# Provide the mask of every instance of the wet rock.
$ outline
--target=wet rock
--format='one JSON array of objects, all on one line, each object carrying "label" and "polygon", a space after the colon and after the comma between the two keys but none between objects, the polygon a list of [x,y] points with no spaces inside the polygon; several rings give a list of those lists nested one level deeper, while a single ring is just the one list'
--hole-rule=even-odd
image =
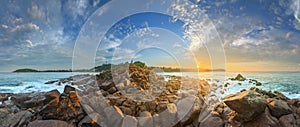
[{"label": "wet rock", "polygon": [[246,121],[249,121],[253,119],[259,115],[264,112],[265,109],[267,104],[266,103],[265,98],[256,92],[251,90],[247,90],[247,91],[236,93],[238,94],[229,95],[224,98],[224,103],[231,109],[237,112],[239,117],[240,117]]},{"label": "wet rock", "polygon": [[57,80],[52,80],[54,81],[50,81],[43,83],[46,84],[53,84],[59,81]]},{"label": "wet rock", "polygon": [[11,94],[13,93],[0,93],[0,102],[7,101],[9,96],[13,95]]},{"label": "wet rock", "polygon": [[30,122],[27,127],[73,127],[75,126],[71,125],[64,121],[56,120],[35,120],[37,121]]},{"label": "wet rock", "polygon": [[292,113],[292,109],[290,107],[287,103],[287,102],[281,100],[275,99],[267,99],[268,105],[269,108],[272,115],[278,118],[282,116],[282,115],[286,115]]},{"label": "wet rock", "polygon": [[245,81],[247,79],[245,78],[240,74],[239,73],[236,77],[231,79],[232,80]]},{"label": "wet rock", "polygon": [[296,123],[295,118],[293,114],[288,114],[290,115],[285,115],[280,117],[279,120],[280,125],[283,127],[296,127],[297,126]]},{"label": "wet rock", "polygon": [[263,84],[260,82],[256,82],[256,86],[261,86]]}]

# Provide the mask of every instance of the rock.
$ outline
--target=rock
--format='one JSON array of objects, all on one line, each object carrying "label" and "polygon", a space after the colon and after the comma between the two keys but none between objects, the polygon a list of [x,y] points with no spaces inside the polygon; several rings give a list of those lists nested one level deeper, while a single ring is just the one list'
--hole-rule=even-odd
[{"label": "rock", "polygon": [[282,116],[282,115],[286,115],[292,113],[292,109],[290,107],[287,103],[287,102],[281,100],[275,99],[267,99],[268,105],[269,108],[272,115],[278,118]]},{"label": "rock", "polygon": [[199,127],[224,127],[224,122],[221,118],[216,116],[211,115],[209,116],[200,123]]},{"label": "rock", "polygon": [[24,101],[31,99],[29,96],[29,93],[25,94],[16,94],[11,96],[11,101],[16,105],[19,107],[24,107],[23,104],[24,106]]},{"label": "rock", "polygon": [[72,85],[82,85],[88,83],[88,81],[93,79],[95,77],[91,76],[88,76],[84,77],[74,81],[73,83],[72,81]]},{"label": "rock", "polygon": [[291,99],[287,101],[289,105],[295,106],[296,107],[300,107],[300,99]]},{"label": "rock", "polygon": [[122,125],[122,121],[124,116],[122,112],[118,107],[114,106],[115,107],[109,106],[111,107],[106,107],[104,110],[104,111],[106,118],[107,121],[105,122],[106,126],[113,126],[115,127],[120,126]]},{"label": "rock", "polygon": [[263,84],[260,82],[256,82],[256,86],[261,86]]},{"label": "rock", "polygon": [[132,116],[126,115],[123,120],[122,125],[122,127],[137,127],[138,126],[138,122],[136,118]]},{"label": "rock", "polygon": [[144,111],[139,113],[139,117],[152,117],[151,113],[147,111]]},{"label": "rock", "polygon": [[280,117],[279,120],[280,125],[283,127],[294,127],[298,125],[296,125],[295,116],[294,118],[293,114],[288,114],[290,115],[285,115]]},{"label": "rock", "polygon": [[94,113],[90,114],[86,116],[78,123],[78,127],[84,127],[88,126],[91,127],[89,126],[94,127],[102,127],[99,125],[104,125],[103,122],[104,122],[104,118],[102,117],[97,113]]},{"label": "rock", "polygon": [[237,112],[239,117],[246,121],[249,121],[253,119],[262,113],[263,113],[267,105],[265,99],[261,95],[256,92],[251,90],[246,90],[248,91],[240,92],[238,93],[233,95],[229,95],[224,98],[224,103],[231,109]]},{"label": "rock", "polygon": [[1,127],[5,127],[12,126],[10,127],[19,126],[25,126],[27,121],[29,120],[32,115],[32,113],[29,113],[31,112],[24,110],[26,111],[21,111],[15,114],[11,114],[7,115],[3,121],[0,121],[0,125]]},{"label": "rock", "polygon": [[181,125],[186,126],[188,124],[189,124],[199,115],[200,111],[200,107],[196,107],[195,101],[195,97],[191,96],[189,97],[183,98],[183,99],[178,101],[177,104],[176,103],[178,109],[177,114],[177,118],[181,121]]},{"label": "rock", "polygon": [[200,86],[199,91],[200,95],[205,96],[207,96],[210,91],[210,86],[207,81],[203,80],[200,80],[199,83],[199,88]]},{"label": "rock", "polygon": [[232,80],[234,80],[243,81],[247,79],[245,78],[240,74],[239,73],[236,77],[231,79]]},{"label": "rock", "polygon": [[50,81],[43,83],[46,84],[52,84],[59,81],[57,80],[52,80],[54,81]]},{"label": "rock", "polygon": [[27,127],[73,127],[75,126],[71,125],[64,121],[56,120],[35,120],[37,121],[30,122]]},{"label": "rock", "polygon": [[106,91],[110,94],[114,94],[113,93],[117,92],[117,91],[116,87],[112,87]]},{"label": "rock", "polygon": [[[52,104],[45,105],[36,115],[36,119],[39,120],[45,120],[54,119],[58,120],[67,121],[68,123],[72,123],[74,124],[80,122],[80,121],[85,115],[82,108],[81,109],[80,104],[78,107],[78,103],[76,103],[75,98],[77,97],[73,97],[71,100],[68,94],[62,93],[60,96],[60,97],[57,105],[57,99],[53,100]],[[69,91],[69,93],[76,92],[74,91]]]},{"label": "rock", "polygon": [[0,93],[0,102],[7,101],[9,96],[13,95],[10,93]]},{"label": "rock", "polygon": [[226,87],[227,87],[231,84],[229,83],[227,83],[223,86]]},{"label": "rock", "polygon": [[153,127],[154,123],[153,122],[153,118],[151,117],[138,117],[138,127]]},{"label": "rock", "polygon": [[272,116],[271,115],[267,107],[265,111],[265,112],[256,117],[254,120],[247,122],[241,125],[244,127],[280,127],[279,121],[274,117]]},{"label": "rock", "polygon": [[94,111],[89,105],[85,104],[81,104],[82,107],[87,114],[95,113],[94,112]]},{"label": "rock", "polygon": [[65,94],[69,94],[70,91],[75,91],[77,90],[73,87],[69,85],[66,85],[64,88],[64,92]]},{"label": "rock", "polygon": [[175,104],[171,103],[169,104],[167,104],[167,106],[166,110],[165,110],[158,115],[156,116],[157,115],[152,116],[154,117],[155,125],[157,124],[163,127],[168,127],[173,126],[178,123],[179,120],[177,118],[177,108]]},{"label": "rock", "polygon": [[44,103],[48,103],[54,99],[59,99],[60,93],[56,88],[55,90],[51,90],[51,91],[45,93],[46,101],[45,99],[46,102]]}]

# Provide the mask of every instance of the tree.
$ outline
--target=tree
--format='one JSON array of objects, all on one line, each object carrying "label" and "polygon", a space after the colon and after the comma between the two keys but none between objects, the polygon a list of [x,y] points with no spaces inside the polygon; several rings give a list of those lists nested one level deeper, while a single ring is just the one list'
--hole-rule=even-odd
[{"label": "tree", "polygon": [[142,68],[146,68],[146,64],[140,61],[136,61],[132,64],[136,64],[134,65],[141,67]]}]

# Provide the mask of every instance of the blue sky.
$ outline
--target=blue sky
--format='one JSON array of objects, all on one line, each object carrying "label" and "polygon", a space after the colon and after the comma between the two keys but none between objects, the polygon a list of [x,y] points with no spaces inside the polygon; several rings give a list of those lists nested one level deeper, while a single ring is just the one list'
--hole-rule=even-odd
[{"label": "blue sky", "polygon": [[[226,61],[226,69],[230,71],[287,71],[300,70],[300,0],[295,0],[191,0],[189,6],[182,6],[182,2],[174,1],[173,6],[169,8],[174,14],[173,16],[152,12],[144,12],[127,16],[115,22],[105,34],[104,38],[97,38],[100,36],[93,36],[94,31],[90,31],[91,35],[89,37],[99,42],[95,57],[95,64],[99,65],[108,61],[118,63],[132,59],[144,61],[153,66],[176,66],[210,68],[212,67],[212,54],[207,48],[210,43],[214,43],[215,40],[205,36],[205,33],[213,34],[220,38],[225,53]],[[29,1],[7,0],[1,0],[0,5],[0,71],[11,71],[18,68],[55,69],[67,69],[72,68],[73,53],[75,45],[82,29],[92,16],[99,15],[110,9],[104,6],[117,1],[99,0],[68,0],[60,1],[56,0],[50,1],[33,0]],[[137,8],[135,4],[130,1],[118,8],[113,8],[111,17],[119,13],[129,11],[125,8]],[[192,28],[199,28],[203,29],[203,34],[196,35],[192,32]],[[154,6],[158,10],[163,8],[163,4]],[[144,1],[144,5],[151,4],[151,1]],[[177,20],[176,16],[181,16],[181,20]],[[94,21],[89,23],[98,24],[102,24]],[[101,25],[96,27],[101,31]],[[103,12],[99,11],[101,8]]]}]

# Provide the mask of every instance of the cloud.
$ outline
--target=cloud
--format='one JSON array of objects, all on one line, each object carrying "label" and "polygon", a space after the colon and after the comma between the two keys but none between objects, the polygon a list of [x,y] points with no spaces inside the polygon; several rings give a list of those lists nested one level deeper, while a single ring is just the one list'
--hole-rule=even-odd
[{"label": "cloud", "polygon": [[40,9],[42,8],[40,8],[35,4],[34,4],[29,8],[28,7],[27,12],[29,16],[33,19],[39,19],[44,17],[45,15],[45,13]]},{"label": "cloud", "polygon": [[8,26],[3,24],[0,26],[4,29],[7,29],[8,27]]},{"label": "cloud", "polygon": [[287,32],[285,36],[285,39],[289,39],[290,37],[293,33],[294,32]]},{"label": "cloud", "polygon": [[37,27],[37,25],[32,23],[27,23],[29,24],[16,25],[13,29],[12,27],[11,32],[28,31],[38,31],[40,29],[38,25]]},{"label": "cloud", "polygon": [[292,10],[295,18],[299,23],[300,21],[300,0],[292,0],[291,3],[290,7]]},{"label": "cloud", "polygon": [[28,47],[33,47],[33,44],[31,40],[26,40],[24,41],[28,43],[27,46]]}]

